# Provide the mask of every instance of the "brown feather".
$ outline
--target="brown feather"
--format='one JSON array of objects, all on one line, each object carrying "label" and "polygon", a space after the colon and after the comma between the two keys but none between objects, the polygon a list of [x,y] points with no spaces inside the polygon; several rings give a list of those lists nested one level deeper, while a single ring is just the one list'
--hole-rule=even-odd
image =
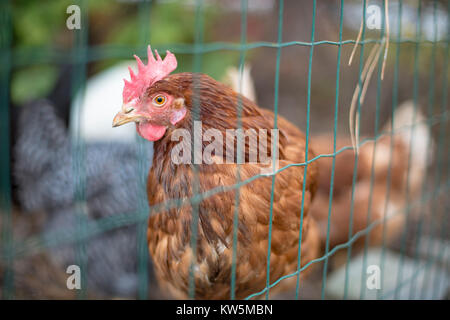
[{"label": "brown feather", "polygon": [[[200,201],[198,208],[199,213],[196,258],[190,246],[191,237],[192,207],[188,204],[154,213],[149,219],[148,236],[149,248],[153,258],[160,284],[178,298],[188,298],[190,261],[195,261],[195,299],[229,299],[230,293],[233,241],[233,220],[235,209],[235,190],[217,193]],[[277,174],[275,178],[270,273],[270,282],[296,271],[302,197],[304,197],[304,214],[301,257],[302,265],[317,257],[319,248],[318,231],[308,212],[316,187],[317,165],[311,162],[307,170],[305,194],[302,194],[305,167],[293,166]],[[182,73],[169,76],[149,88],[148,93],[164,91],[176,97],[183,97],[188,110],[186,117],[176,127],[191,131],[194,108],[193,82],[196,82],[196,93],[199,98],[199,118],[202,122],[203,130],[214,128],[225,134],[226,129],[238,128],[238,104],[242,104],[242,129],[273,129],[273,112],[261,109],[252,102],[231,89],[207,76]],[[236,298],[243,298],[264,288],[266,284],[266,268],[268,248],[270,202],[272,177],[261,177],[239,188],[238,227],[237,233]],[[192,165],[184,164],[176,165],[171,161],[170,152],[178,141],[171,141],[170,136],[175,127],[168,129],[165,136],[154,144],[153,164],[148,179],[148,197],[150,205],[162,204],[172,199],[186,199],[194,195],[194,174]],[[305,137],[298,129],[282,117],[278,117],[278,125],[280,129],[279,146],[280,167],[305,161]],[[237,164],[200,164],[198,168],[198,187],[200,193],[222,186],[231,186],[237,183]],[[240,166],[240,179],[246,180],[260,173],[261,164],[245,163]],[[308,157],[313,158],[314,154],[310,148]],[[248,148],[244,154],[248,161]]]}]

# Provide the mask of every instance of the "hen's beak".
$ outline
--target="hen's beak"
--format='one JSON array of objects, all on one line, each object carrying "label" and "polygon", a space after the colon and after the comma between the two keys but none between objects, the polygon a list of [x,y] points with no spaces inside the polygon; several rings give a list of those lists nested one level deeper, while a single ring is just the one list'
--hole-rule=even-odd
[{"label": "hen's beak", "polygon": [[134,108],[130,106],[124,105],[121,111],[117,113],[113,120],[112,127],[117,127],[130,122],[136,121],[140,118],[139,116],[135,114],[135,110]]}]

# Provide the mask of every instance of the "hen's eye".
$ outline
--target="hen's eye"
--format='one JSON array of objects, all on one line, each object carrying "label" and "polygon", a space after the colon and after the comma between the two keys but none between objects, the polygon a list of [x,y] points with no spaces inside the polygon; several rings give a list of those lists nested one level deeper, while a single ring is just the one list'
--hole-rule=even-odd
[{"label": "hen's eye", "polygon": [[158,107],[160,107],[164,105],[166,101],[166,97],[163,95],[158,95],[153,98],[153,104]]}]

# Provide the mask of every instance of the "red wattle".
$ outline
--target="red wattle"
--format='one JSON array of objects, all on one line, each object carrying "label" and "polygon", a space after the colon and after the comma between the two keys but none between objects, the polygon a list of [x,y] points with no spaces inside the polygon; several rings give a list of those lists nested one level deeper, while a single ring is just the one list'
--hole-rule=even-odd
[{"label": "red wattle", "polygon": [[148,123],[140,123],[136,125],[136,126],[138,134],[145,139],[149,140],[150,141],[156,141],[162,138],[166,131],[166,126],[161,126],[155,125]]}]

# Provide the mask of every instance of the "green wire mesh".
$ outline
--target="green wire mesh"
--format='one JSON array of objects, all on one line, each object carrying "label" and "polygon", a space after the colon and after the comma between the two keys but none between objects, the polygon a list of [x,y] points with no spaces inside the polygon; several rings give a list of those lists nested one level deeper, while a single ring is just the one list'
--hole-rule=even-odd
[{"label": "green wire mesh", "polygon": [[[321,298],[325,299],[329,258],[339,250],[347,250],[347,261],[351,259],[353,243],[360,238],[364,238],[363,272],[367,266],[367,256],[370,232],[378,225],[383,225],[383,239],[380,265],[382,280],[385,261],[385,232],[387,220],[396,215],[404,214],[408,222],[410,210],[428,201],[432,202],[432,218],[439,211],[436,199],[443,194],[448,194],[450,182],[448,175],[448,73],[449,39],[438,40],[436,19],[437,1],[433,1],[434,29],[434,40],[427,40],[422,37],[421,17],[423,0],[418,2],[415,38],[402,38],[401,18],[403,1],[399,1],[397,35],[391,35],[391,56],[394,60],[393,71],[391,120],[393,125],[395,111],[398,105],[398,86],[400,79],[400,51],[404,44],[414,45],[414,63],[412,97],[416,114],[419,102],[419,73],[421,49],[425,46],[431,46],[427,116],[426,124],[439,126],[435,171],[425,175],[420,198],[411,199],[408,191],[411,153],[407,164],[408,178],[406,194],[407,206],[387,218],[370,223],[372,195],[369,199],[367,228],[354,234],[352,217],[348,229],[348,241],[330,249],[330,237],[327,233],[324,255],[301,266],[301,246],[304,209],[304,199],[298,199],[301,208],[297,270],[271,283],[269,278],[272,228],[272,221],[275,179],[278,173],[293,166],[305,167],[305,177],[309,164],[321,158],[332,158],[332,170],[328,203],[328,232],[333,204],[333,196],[336,156],[353,147],[347,146],[337,150],[339,102],[342,57],[342,49],[344,45],[352,46],[356,40],[343,40],[344,0],[339,0],[339,41],[315,40],[317,1],[313,0],[310,41],[282,41],[283,32],[284,0],[277,1],[278,19],[277,42],[247,42],[248,0],[241,0],[241,32],[240,43],[214,42],[204,42],[204,1],[196,0],[195,5],[195,35],[193,44],[174,44],[156,47],[159,51],[168,49],[177,54],[193,54],[193,72],[201,72],[204,54],[221,51],[239,51],[239,68],[241,80],[247,52],[259,48],[276,48],[273,110],[275,115],[273,128],[277,129],[280,77],[280,66],[283,48],[298,46],[309,48],[307,79],[306,127],[302,128],[306,136],[306,151],[304,163],[293,164],[280,168],[271,176],[272,184],[268,241],[266,287],[246,298],[268,297],[271,289],[287,278],[296,277],[295,299],[298,299],[302,286],[299,275],[313,264],[323,262]],[[182,199],[175,199],[149,208],[145,198],[146,175],[147,169],[141,162],[139,169],[142,180],[138,182],[142,191],[138,211],[133,214],[126,213],[103,218],[93,223],[86,220],[86,178],[84,170],[85,146],[79,132],[80,128],[72,128],[72,151],[75,192],[75,202],[78,208],[77,223],[73,230],[55,230],[49,234],[32,236],[24,241],[16,241],[13,237],[10,167],[10,87],[11,75],[14,69],[31,65],[62,62],[69,58],[74,67],[72,94],[84,89],[87,77],[86,73],[87,63],[114,58],[128,58],[131,53],[142,54],[152,38],[148,28],[148,18],[153,6],[151,1],[140,1],[138,20],[139,46],[90,45],[88,41],[88,6],[85,0],[80,0],[76,2],[82,9],[83,29],[75,31],[73,47],[70,51],[59,49],[42,47],[38,50],[26,48],[14,48],[12,44],[11,26],[12,12],[10,1],[3,1],[0,5],[0,34],[1,52],[0,69],[0,123],[1,155],[0,159],[1,181],[0,205],[2,224],[0,261],[3,266],[2,299],[14,299],[14,261],[30,254],[67,244],[76,244],[76,261],[83,271],[88,268],[86,250],[89,239],[104,232],[131,225],[137,225],[138,246],[137,250],[139,283],[138,298],[146,299],[149,289],[148,264],[148,252],[146,237],[148,214],[159,210],[180,207]],[[310,122],[314,50],[318,46],[337,46],[336,74],[334,99],[333,152],[309,158]],[[411,278],[403,278],[403,263],[409,224],[405,224],[401,239],[401,255],[395,292],[377,291],[377,298],[398,297],[400,288],[410,285],[410,299],[418,289],[417,276],[424,269],[428,282],[434,281],[433,288],[436,295],[441,284],[429,271],[436,258],[432,256],[422,264],[418,264]],[[198,230],[199,205],[202,200],[215,194],[227,191],[235,191],[235,202],[239,203],[239,188],[263,176],[257,175],[241,182],[238,164],[236,185],[226,187],[220,186],[203,193],[199,193],[198,170],[194,164],[193,196],[189,200],[193,211],[191,246],[195,256]],[[373,160],[376,155],[376,143],[381,137],[395,134],[380,131],[380,111],[382,88],[381,70],[384,57],[380,55],[377,66],[375,129],[373,137],[362,140],[360,146],[373,141],[375,145]],[[381,42],[385,32],[386,21],[384,15],[379,39],[365,38],[366,26],[362,23],[362,36],[358,44],[360,51],[358,77],[360,86],[365,57],[364,52],[366,46]],[[236,258],[238,218],[238,205],[234,215],[233,249],[231,277],[231,299],[235,299],[236,277]],[[354,196],[359,156],[355,153],[350,217],[354,212]],[[418,245],[426,226],[422,212],[419,223],[414,260],[418,259]],[[448,201],[444,209],[446,217],[440,230],[431,230],[432,234],[444,236],[448,233]],[[439,50],[443,52],[444,60],[443,72],[436,72],[436,55]],[[195,286],[192,261],[189,288],[190,297],[195,297]],[[349,279],[349,265],[347,263],[343,299],[348,299]],[[442,96],[440,100],[435,94],[437,77],[442,77]],[[77,295],[78,299],[87,299],[89,286],[84,285]],[[387,199],[390,193],[391,165],[389,165],[386,192]],[[194,98],[194,121],[198,116],[199,100]],[[145,143],[138,139],[140,156],[144,155]],[[374,166],[372,161],[370,188],[374,185]],[[363,16],[366,16],[366,0],[362,0]],[[360,298],[365,299],[365,290],[361,284]],[[76,118],[81,115],[73,108],[71,116]],[[428,190],[429,181],[435,181],[433,190]],[[412,131],[417,122],[413,121],[413,126],[400,129]],[[238,105],[238,116],[242,111],[242,100]],[[393,143],[391,138],[390,157],[392,162]],[[82,272],[82,284],[87,282],[86,275]],[[361,111],[362,105],[358,101],[357,110]],[[237,126],[241,128],[242,124],[239,116]],[[447,0],[447,21],[450,4]],[[306,178],[302,187],[305,194]],[[440,103],[440,111],[434,110]]]}]

